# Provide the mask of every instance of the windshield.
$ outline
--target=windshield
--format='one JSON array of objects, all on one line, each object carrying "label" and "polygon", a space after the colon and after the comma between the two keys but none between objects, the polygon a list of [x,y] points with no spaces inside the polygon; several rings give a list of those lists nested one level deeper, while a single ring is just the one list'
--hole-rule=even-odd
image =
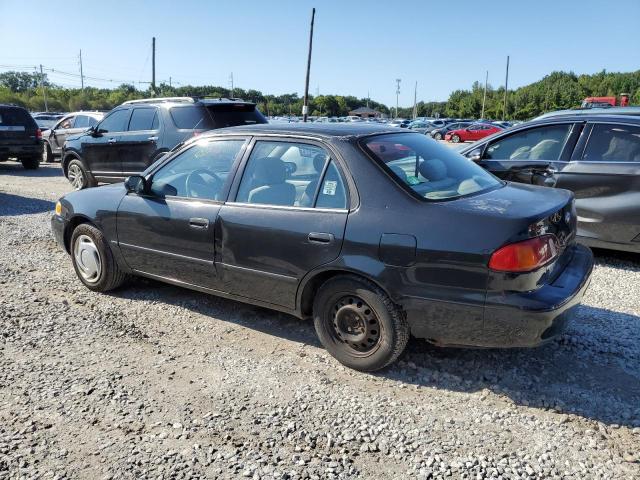
[{"label": "windshield", "polygon": [[386,134],[369,137],[363,140],[364,148],[386,167],[400,183],[411,188],[415,193],[424,198],[433,200],[454,198],[479,192],[501,185],[498,179],[468,159],[456,152],[452,148],[441,145],[423,135],[407,133],[408,134]]}]

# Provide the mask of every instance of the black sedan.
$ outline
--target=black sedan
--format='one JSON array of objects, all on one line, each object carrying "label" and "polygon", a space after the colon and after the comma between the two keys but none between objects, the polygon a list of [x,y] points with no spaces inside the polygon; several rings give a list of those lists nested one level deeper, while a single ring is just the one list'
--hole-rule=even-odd
[{"label": "black sedan", "polygon": [[463,149],[461,153],[476,161],[485,168],[503,179],[529,183],[532,177],[546,171],[553,174],[555,187],[571,190],[575,193],[578,219],[578,240],[588,246],[635,252],[640,252],[640,117],[596,114],[592,115],[580,114],[553,117],[520,125],[490,137]]},{"label": "black sedan", "polygon": [[122,285],[129,275],[138,275],[290,313],[301,318],[313,318],[318,336],[329,352],[348,367],[369,371],[379,369],[394,361],[402,352],[411,334],[438,344],[490,347],[532,347],[556,336],[572,315],[589,282],[593,261],[590,250],[575,243],[575,214],[571,192],[519,184],[506,184],[459,154],[418,133],[370,125],[280,124],[221,129],[195,138],[123,183],[70,193],[59,201],[51,223],[56,239],[69,254],[78,277],[89,289],[104,292]]}]

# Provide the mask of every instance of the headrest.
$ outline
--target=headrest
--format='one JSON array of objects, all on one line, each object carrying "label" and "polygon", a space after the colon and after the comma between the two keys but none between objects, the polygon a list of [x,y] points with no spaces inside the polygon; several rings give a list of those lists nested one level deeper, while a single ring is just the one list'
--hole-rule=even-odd
[{"label": "headrest", "polygon": [[253,174],[254,178],[265,184],[269,185],[283,183],[286,181],[286,176],[287,172],[285,164],[280,158],[270,157],[263,157],[256,161],[256,167]]},{"label": "headrest", "polygon": [[313,158],[313,165],[316,172],[321,173],[323,168],[326,161],[326,155],[324,154],[318,153],[320,154],[316,154]]},{"label": "headrest", "polygon": [[447,177],[447,168],[445,164],[441,160],[437,159],[423,161],[419,166],[419,173],[424,177],[430,181],[436,181],[441,180]]}]

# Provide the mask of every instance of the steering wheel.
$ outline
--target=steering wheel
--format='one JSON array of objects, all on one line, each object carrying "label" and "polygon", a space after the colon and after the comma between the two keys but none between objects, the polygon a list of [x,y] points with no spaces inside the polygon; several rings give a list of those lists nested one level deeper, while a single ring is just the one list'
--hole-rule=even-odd
[{"label": "steering wheel", "polygon": [[[203,168],[192,171],[187,177],[185,183],[185,187],[188,195],[193,198],[215,199],[215,198],[222,188],[223,182],[215,173]],[[206,180],[204,176],[207,176],[214,180],[210,181]]]}]

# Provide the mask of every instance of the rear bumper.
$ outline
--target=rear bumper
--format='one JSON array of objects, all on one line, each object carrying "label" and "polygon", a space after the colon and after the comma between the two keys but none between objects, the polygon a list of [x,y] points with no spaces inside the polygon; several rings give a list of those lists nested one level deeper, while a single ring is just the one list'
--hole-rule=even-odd
[{"label": "rear bumper", "polygon": [[[589,285],[594,262],[592,252],[588,248],[581,245],[574,245],[572,256],[562,273],[551,283],[531,292],[488,292],[481,321],[471,322],[467,306],[459,306],[460,315],[452,314],[453,305],[447,304],[449,321],[446,329],[441,325],[434,331],[430,317],[418,314],[415,309],[408,316],[412,332],[416,336],[429,339],[437,344],[489,348],[534,347],[549,341],[561,333],[573,316]],[[433,302],[425,300],[423,311],[433,310]],[[442,317],[437,323],[442,324]]]},{"label": "rear bumper", "polygon": [[0,156],[5,157],[35,156],[41,156],[43,151],[43,146],[40,142],[40,144],[12,145],[4,145],[0,144]]}]

